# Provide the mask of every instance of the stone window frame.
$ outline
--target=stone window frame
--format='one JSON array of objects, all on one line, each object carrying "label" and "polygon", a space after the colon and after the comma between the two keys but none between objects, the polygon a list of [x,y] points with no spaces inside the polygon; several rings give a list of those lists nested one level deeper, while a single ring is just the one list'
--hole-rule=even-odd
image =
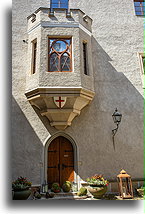
[{"label": "stone window frame", "polygon": [[143,53],[138,53],[139,60],[140,68],[141,77],[143,86],[144,89],[144,81],[145,75],[145,71],[143,63],[143,58],[145,58],[145,54]]},{"label": "stone window frame", "polygon": [[145,3],[144,0],[134,0],[134,4],[135,12],[136,16],[144,16],[145,7]]},{"label": "stone window frame", "polygon": [[145,75],[144,67],[143,62],[143,58],[145,58],[145,54],[143,53],[138,53],[139,57],[140,64],[141,72],[142,75]]},{"label": "stone window frame", "polygon": [[37,57],[37,38],[35,39],[32,41],[31,40],[32,48],[32,53],[31,68],[31,73],[32,75],[36,73],[36,69]]},{"label": "stone window frame", "polygon": [[[60,36],[54,37],[50,36],[50,38],[48,35],[48,72],[71,72],[73,71],[72,66],[72,37],[68,36],[69,37]],[[67,52],[66,50],[61,52],[57,51],[59,52],[55,51],[55,53],[57,53],[59,57],[58,56],[59,60],[59,63],[58,61],[59,65],[59,69],[55,71],[50,71],[50,57],[54,52],[50,54],[50,52],[49,54],[51,48],[50,45],[50,39],[54,39],[55,41],[59,41],[59,40],[61,41],[70,40],[70,44],[69,48],[67,46],[67,50],[69,49],[70,51],[71,52]],[[65,53],[67,53],[69,55],[70,63],[70,70],[66,71],[61,70],[60,65],[61,65],[60,61],[61,63],[60,59],[61,61],[61,56]]]}]

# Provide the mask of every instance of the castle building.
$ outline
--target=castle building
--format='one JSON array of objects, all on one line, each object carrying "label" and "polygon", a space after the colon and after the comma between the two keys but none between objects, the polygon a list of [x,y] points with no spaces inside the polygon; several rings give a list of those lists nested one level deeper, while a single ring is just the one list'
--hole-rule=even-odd
[{"label": "castle building", "polygon": [[[13,0],[13,30],[12,35],[13,39],[12,54],[13,59],[12,90],[12,179],[22,176],[28,177],[34,184],[41,185],[45,181],[50,185],[54,182],[58,182],[62,185],[64,181],[68,180],[80,185],[86,178],[96,174],[102,174],[113,183],[121,169],[125,169],[131,176],[133,181],[141,182],[143,178],[143,84],[144,72],[143,65],[144,61],[143,48],[143,14],[145,3],[141,0],[113,0],[109,1],[89,0],[42,0],[31,0],[27,1]],[[116,123],[111,119],[116,107],[122,116],[116,133]]]}]

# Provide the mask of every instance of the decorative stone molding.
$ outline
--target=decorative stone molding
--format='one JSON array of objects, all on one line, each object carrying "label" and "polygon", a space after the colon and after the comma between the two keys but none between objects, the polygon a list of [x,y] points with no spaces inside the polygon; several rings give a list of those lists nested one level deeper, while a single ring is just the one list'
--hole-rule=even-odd
[{"label": "decorative stone molding", "polygon": [[[33,105],[39,108],[40,112],[42,116],[46,116],[49,120],[50,121],[50,125],[55,127],[55,128],[59,130],[63,130],[70,126],[74,118],[78,115],[80,115],[82,109],[91,102],[94,96],[94,92],[81,88],[38,88],[26,93],[26,96],[29,102]],[[61,108],[60,108],[56,105],[54,101],[54,97],[67,97],[65,105]]]}]

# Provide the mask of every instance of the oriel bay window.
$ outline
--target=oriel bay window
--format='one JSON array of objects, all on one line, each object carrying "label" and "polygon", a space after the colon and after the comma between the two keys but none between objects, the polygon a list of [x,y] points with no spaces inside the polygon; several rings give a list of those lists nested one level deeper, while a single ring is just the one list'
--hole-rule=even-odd
[{"label": "oriel bay window", "polygon": [[48,62],[49,66],[48,67],[48,71],[51,72],[71,72],[72,70],[72,51],[71,38],[49,38],[49,47]]}]

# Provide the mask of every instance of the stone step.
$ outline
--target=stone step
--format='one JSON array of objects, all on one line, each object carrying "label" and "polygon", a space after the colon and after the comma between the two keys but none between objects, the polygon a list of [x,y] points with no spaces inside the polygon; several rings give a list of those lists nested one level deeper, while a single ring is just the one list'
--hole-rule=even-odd
[{"label": "stone step", "polygon": [[41,200],[83,200],[91,197],[87,196],[57,196],[59,195],[52,197],[54,198],[49,198],[47,199],[42,197]]},{"label": "stone step", "polygon": [[77,194],[77,192],[62,192],[56,193],[49,191],[48,190],[49,193],[55,196],[60,196],[58,197],[67,196],[76,196]]},{"label": "stone step", "polygon": [[82,196],[77,196],[77,192],[65,192],[67,193],[63,192],[56,193],[49,191],[48,191],[50,195],[51,193],[52,198],[45,199],[47,198],[45,197],[46,195],[45,193],[41,193],[42,197],[41,200],[79,200],[88,198],[92,197],[90,195]]}]

